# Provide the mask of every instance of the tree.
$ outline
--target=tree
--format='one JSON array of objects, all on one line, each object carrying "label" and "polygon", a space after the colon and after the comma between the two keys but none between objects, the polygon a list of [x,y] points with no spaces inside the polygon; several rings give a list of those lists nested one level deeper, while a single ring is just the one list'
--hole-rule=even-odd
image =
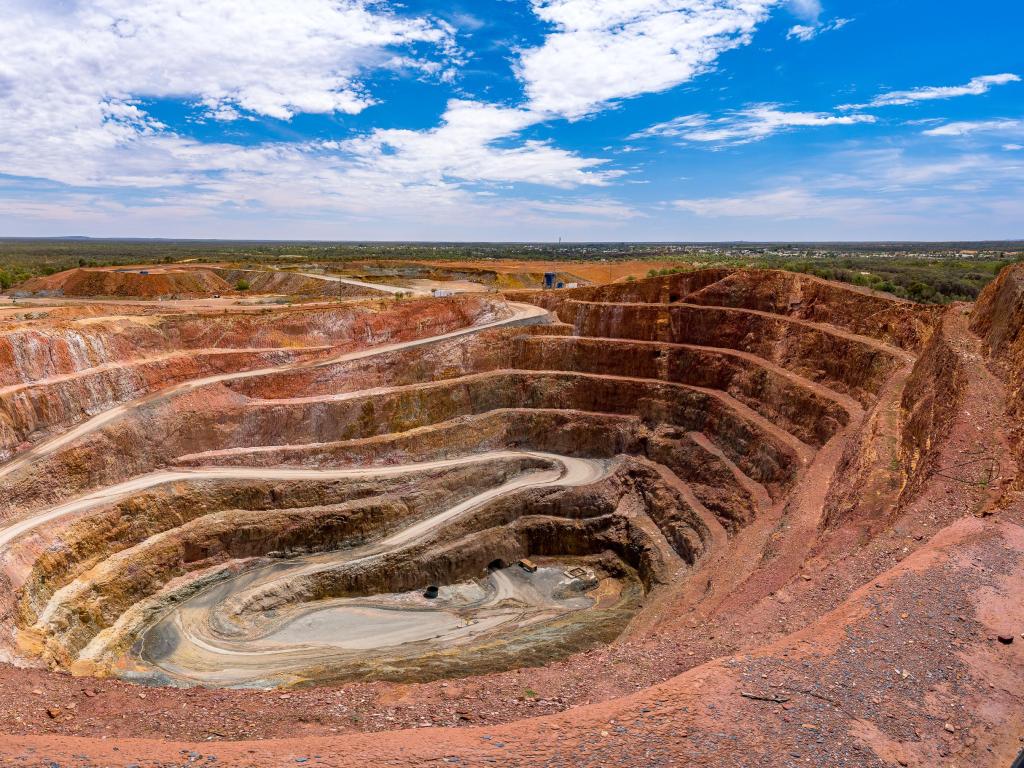
[{"label": "tree", "polygon": [[250,289],[250,283],[244,279],[240,279],[236,284],[236,289],[239,291],[246,291]]}]

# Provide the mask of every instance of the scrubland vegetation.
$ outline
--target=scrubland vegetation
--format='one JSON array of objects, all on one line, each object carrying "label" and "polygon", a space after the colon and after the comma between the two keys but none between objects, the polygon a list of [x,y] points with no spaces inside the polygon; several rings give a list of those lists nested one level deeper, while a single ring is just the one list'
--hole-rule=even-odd
[{"label": "scrubland vegetation", "polygon": [[62,239],[58,240],[0,240],[0,288],[7,289],[29,278],[77,267],[220,261],[253,265],[339,262],[368,259],[390,260],[476,261],[506,259],[536,261],[591,262],[596,261],[665,260],[666,267],[635,275],[667,274],[710,265],[776,268],[806,273],[882,291],[919,302],[934,303],[975,299],[980,291],[1005,265],[1024,259],[1024,242],[957,243],[713,244],[578,243],[568,244],[462,243],[355,243]]}]

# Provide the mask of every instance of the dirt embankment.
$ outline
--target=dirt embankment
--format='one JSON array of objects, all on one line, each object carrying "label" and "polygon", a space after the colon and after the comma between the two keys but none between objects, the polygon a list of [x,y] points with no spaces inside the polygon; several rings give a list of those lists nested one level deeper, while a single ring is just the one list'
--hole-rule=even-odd
[{"label": "dirt embankment", "polygon": [[773,270],[742,270],[729,275],[688,296],[685,301],[696,304],[753,309],[840,327],[857,334],[866,335],[896,346],[916,351],[926,342],[941,312],[941,308],[901,300],[863,288],[830,282],[810,275]]},{"label": "dirt embankment", "polygon": [[623,303],[676,303],[695,292],[732,274],[732,270],[715,268],[657,277],[639,281],[589,286],[567,289],[545,290],[506,291],[504,295],[511,300],[534,303],[556,312],[567,302],[572,301]]},{"label": "dirt embankment", "polygon": [[[568,278],[565,282],[580,280],[595,284],[605,284],[624,281],[631,277],[639,279],[648,275],[650,271],[657,271],[668,268],[690,269],[694,267],[693,262],[657,260],[619,261],[592,260],[578,261],[530,261],[501,259],[503,260],[484,260],[423,262],[445,270],[456,269],[466,269],[483,270],[511,276],[527,273],[541,275],[547,272],[553,272]],[[541,286],[523,285],[524,288]]]},{"label": "dirt embankment", "polygon": [[244,291],[249,294],[266,294],[302,297],[320,297],[347,298],[383,295],[371,289],[293,272],[280,271],[215,268],[212,271],[234,290],[240,284],[249,285]]},{"label": "dirt embankment", "polygon": [[941,313],[941,308],[916,304],[848,285],[833,283],[808,275],[774,270],[735,270],[723,268],[711,268],[637,281],[571,289],[540,291],[508,291],[504,294],[511,300],[534,303],[557,312],[565,322],[573,322],[572,311],[565,314],[561,311],[574,303],[657,304],[690,304],[708,307],[746,309],[829,325],[912,351],[918,351],[927,340]]},{"label": "dirt embankment", "polygon": [[190,299],[220,296],[270,295],[303,298],[353,298],[379,295],[374,289],[287,271],[245,269],[214,266],[197,265],[177,267],[78,268],[48,276],[34,278],[19,286],[19,293],[56,297],[140,299]]},{"label": "dirt embankment", "polygon": [[142,268],[105,269],[77,268],[45,277],[33,278],[19,287],[21,291],[37,294],[72,297],[109,297],[153,299],[163,297],[177,296],[183,298],[195,298],[230,292],[234,287],[209,269],[179,269],[154,267],[150,269]]},{"label": "dirt embankment", "polygon": [[990,367],[1005,384],[1006,390],[1007,409],[1015,422],[1009,430],[1010,439],[1018,466],[1024,467],[1024,407],[1024,264],[1014,264],[1003,269],[994,281],[987,286],[979,297],[971,317],[971,328],[981,338],[982,346]]}]

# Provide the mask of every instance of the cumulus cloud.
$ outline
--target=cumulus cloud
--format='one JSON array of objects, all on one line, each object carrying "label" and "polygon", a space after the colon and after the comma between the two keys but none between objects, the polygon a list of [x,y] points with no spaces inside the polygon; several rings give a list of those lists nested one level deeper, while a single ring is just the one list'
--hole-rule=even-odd
[{"label": "cumulus cloud", "polygon": [[274,0],[217,0],[199,3],[188,0],[84,0],[76,3],[18,7],[0,17],[0,105],[0,170],[9,174],[55,178],[72,183],[103,183],[114,151],[144,155],[173,147],[174,137],[147,114],[145,102],[158,99],[183,100],[214,119],[233,120],[248,114],[289,120],[296,113],[357,113],[374,100],[360,81],[361,74],[386,62],[395,48],[413,49],[424,45],[451,52],[452,30],[446,23],[423,18],[402,18],[383,11],[364,0],[299,0],[286,6]]},{"label": "cumulus cloud", "polygon": [[925,86],[907,90],[893,91],[878,95],[866,104],[842,105],[840,109],[851,109],[912,104],[916,102],[951,98],[968,95],[981,95],[987,93],[992,87],[1020,81],[1020,77],[1012,72],[974,77],[965,84],[953,86]]},{"label": "cumulus cloud", "polygon": [[803,127],[817,127],[875,122],[876,117],[866,114],[837,115],[815,112],[787,112],[772,104],[762,104],[731,112],[722,117],[714,118],[704,114],[684,116],[652,126],[628,138],[635,139],[654,137],[664,137],[675,138],[690,142],[710,143],[718,146],[747,143],[764,139],[776,133]]},{"label": "cumulus cloud", "polygon": [[[527,182],[563,187],[605,183],[614,174],[588,171],[601,163],[534,141],[497,149],[492,142],[512,136],[539,118],[532,113],[463,101],[452,102],[437,129],[426,131],[381,131],[344,143],[300,142],[242,146],[189,139],[174,132],[146,112],[148,99],[169,98],[189,101],[207,118],[225,122],[255,115],[289,120],[296,113],[356,113],[373,101],[358,78],[373,67],[416,67],[415,46],[428,45],[444,60],[455,53],[451,26],[439,20],[397,17],[364,0],[299,0],[287,8],[274,0],[220,0],[195,4],[188,0],[95,0],[70,7],[17,13],[0,20],[0,101],[6,117],[0,125],[0,171],[13,175],[43,177],[78,186],[129,186],[137,188],[199,184],[206,190],[227,190],[222,174],[258,185],[272,177],[281,182],[284,170],[320,181],[327,200],[339,185],[361,185],[367,197],[426,184],[443,186],[453,180]],[[395,48],[405,48],[410,54],[395,56]]]},{"label": "cumulus cloud", "polygon": [[448,177],[474,182],[524,182],[559,187],[606,184],[617,172],[591,170],[603,164],[601,160],[582,158],[544,142],[528,141],[519,146],[499,148],[494,142],[516,134],[536,121],[538,116],[526,110],[509,108],[467,100],[454,100],[449,102],[440,127],[427,131],[397,130],[376,130],[369,134],[340,144],[339,148],[351,153],[361,167],[390,178],[401,178],[420,183],[439,183]]},{"label": "cumulus cloud", "polygon": [[362,72],[382,62],[386,48],[426,42],[443,48],[452,45],[452,29],[443,22],[421,18],[402,18],[383,12],[363,0],[299,0],[286,6],[274,0],[219,0],[199,3],[188,0],[97,0],[72,4],[70,13],[14,13],[0,22],[3,56],[16,81],[67,89],[77,98],[192,97],[213,109],[225,105],[285,120],[296,113],[359,112],[371,101],[358,79]]},{"label": "cumulus cloud", "polygon": [[535,14],[554,28],[540,46],[521,51],[515,68],[533,110],[574,120],[603,108],[613,102],[646,93],[662,92],[711,69],[721,53],[748,42],[757,24],[764,19],[777,0],[531,0]]}]

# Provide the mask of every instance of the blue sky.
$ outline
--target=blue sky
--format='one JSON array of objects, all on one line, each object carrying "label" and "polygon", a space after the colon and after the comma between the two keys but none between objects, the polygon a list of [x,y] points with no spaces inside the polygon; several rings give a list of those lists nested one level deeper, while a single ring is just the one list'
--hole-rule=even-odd
[{"label": "blue sky", "polygon": [[968,6],[943,0],[494,0],[476,2],[325,0],[6,0],[0,23],[0,234],[309,239],[582,240],[828,240],[1024,238],[1024,102],[1023,5],[1005,0]]}]

